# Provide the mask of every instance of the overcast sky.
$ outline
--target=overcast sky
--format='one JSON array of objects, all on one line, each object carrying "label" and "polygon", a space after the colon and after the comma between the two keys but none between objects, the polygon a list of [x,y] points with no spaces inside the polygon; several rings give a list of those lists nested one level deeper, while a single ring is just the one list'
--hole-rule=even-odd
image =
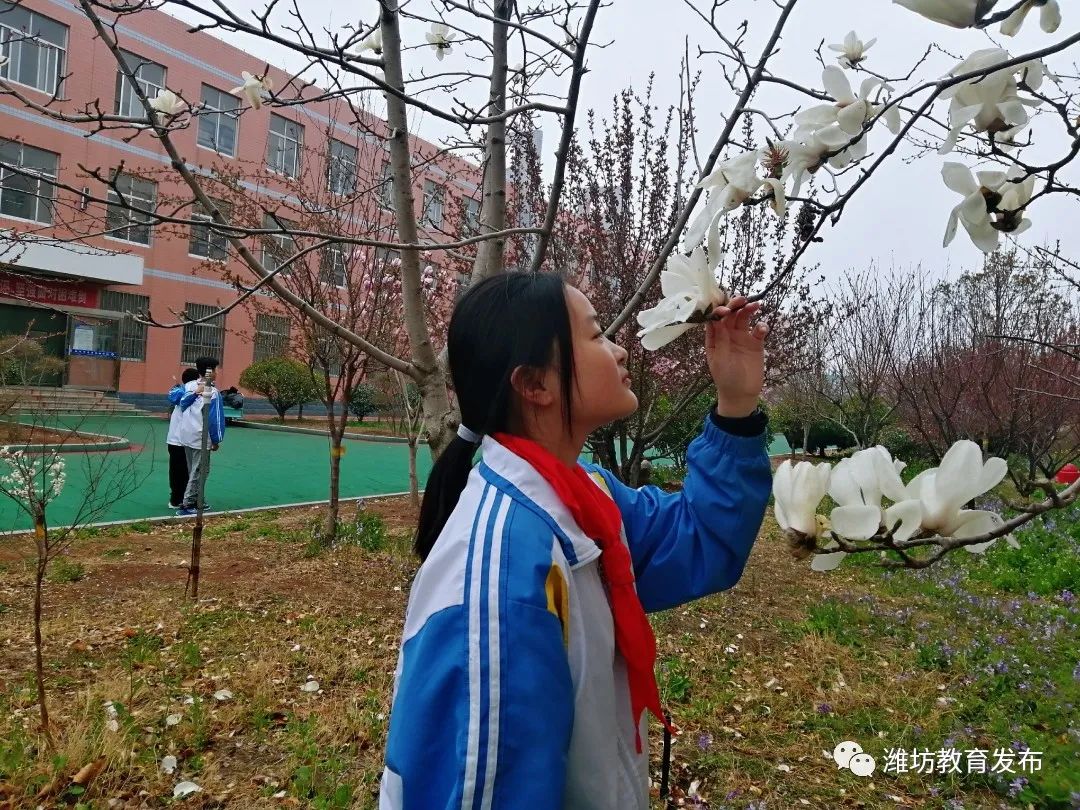
[{"label": "overcast sky", "polygon": [[[898,152],[853,201],[838,225],[825,231],[825,241],[810,250],[807,260],[820,263],[828,278],[871,263],[905,269],[920,266],[941,273],[979,265],[982,254],[972,246],[962,229],[948,250],[940,246],[949,211],[961,199],[942,185],[940,170],[945,159],[934,154],[909,162]],[[1040,31],[1035,13],[1015,40],[972,30],[958,31],[930,22],[886,0],[803,0],[795,10],[778,54],[770,64],[775,73],[821,88],[820,69],[814,51],[819,42],[840,42],[851,28],[863,39],[879,38],[869,53],[868,66],[889,76],[906,73],[932,40],[956,56],[993,45],[992,37],[1016,54],[1057,41],[1080,23],[1069,3],[1060,32],[1052,36]],[[684,4],[673,0],[615,0],[598,15],[593,41],[612,43],[604,49],[590,50],[582,94],[582,110],[592,107],[607,112],[612,96],[627,86],[642,89],[650,73],[655,73],[654,100],[662,107],[678,101],[678,65],[687,37],[692,55],[698,48],[717,49],[715,37]],[[1029,247],[1059,240],[1072,256],[1080,255],[1080,201],[1053,197],[1039,202],[1029,213],[1034,225],[1020,240]],[[733,100],[714,62],[705,56],[696,64],[705,72],[698,96],[699,147],[717,134]],[[748,52],[756,55],[777,14],[774,4],[765,0],[733,0],[720,10],[723,31],[733,33],[744,18],[749,22]],[[376,2],[338,4],[328,0],[303,0],[302,7],[312,28],[338,29],[356,18],[342,18],[342,9],[367,15],[364,22],[375,22]],[[283,48],[275,52],[244,37],[223,35],[234,44],[286,69],[298,69],[300,59]],[[410,119],[421,136],[436,142],[448,132],[445,125],[427,115]],[[957,61],[938,52],[923,67],[918,75],[928,79],[942,74]],[[757,100],[755,105],[776,112],[792,110],[794,96],[772,93]],[[406,52],[406,67],[434,69],[439,64],[427,48]],[[559,124],[551,116],[543,122],[546,164],[559,137]],[[454,59],[476,68],[458,48],[440,67],[453,70]],[[423,28],[406,29],[405,40],[423,43]],[[419,14],[431,6],[429,0],[414,0],[408,7]],[[871,135],[871,151],[885,142],[885,130]],[[1076,55],[1066,61],[1059,56],[1049,66],[1075,65]],[[233,0],[230,7],[254,7],[250,0]],[[697,0],[706,9],[711,0]],[[474,44],[469,52],[481,54]]]}]

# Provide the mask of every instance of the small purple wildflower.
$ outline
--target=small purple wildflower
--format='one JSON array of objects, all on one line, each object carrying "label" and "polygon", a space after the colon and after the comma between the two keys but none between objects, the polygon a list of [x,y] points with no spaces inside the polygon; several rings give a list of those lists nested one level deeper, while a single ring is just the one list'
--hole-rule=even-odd
[{"label": "small purple wildflower", "polygon": [[1019,794],[1028,784],[1028,780],[1023,777],[1018,777],[1010,782],[1008,794],[1011,798],[1016,798]]}]

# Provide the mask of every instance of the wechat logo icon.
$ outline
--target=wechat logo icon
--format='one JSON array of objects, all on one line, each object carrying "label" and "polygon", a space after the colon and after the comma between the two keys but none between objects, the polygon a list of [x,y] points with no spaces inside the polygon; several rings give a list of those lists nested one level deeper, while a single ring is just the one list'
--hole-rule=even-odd
[{"label": "wechat logo icon", "polygon": [[876,760],[871,755],[864,753],[862,748],[858,743],[851,741],[845,741],[836,745],[833,752],[833,760],[837,763],[838,769],[848,769],[857,776],[868,777],[872,775],[876,768]]}]

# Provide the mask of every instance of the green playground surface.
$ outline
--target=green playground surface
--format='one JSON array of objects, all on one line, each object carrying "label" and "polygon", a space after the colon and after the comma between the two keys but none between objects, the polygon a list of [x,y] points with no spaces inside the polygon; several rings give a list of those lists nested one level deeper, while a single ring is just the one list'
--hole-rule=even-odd
[{"label": "green playground surface", "polygon": [[[205,498],[215,512],[323,501],[329,497],[329,447],[327,437],[229,425],[220,450],[212,454]],[[77,514],[89,481],[107,482],[119,479],[135,483],[134,489],[92,519],[96,522],[146,519],[173,515],[168,506],[168,456],[166,444],[167,421],[160,417],[93,416],[77,418],[79,431],[127,438],[132,446],[128,451],[64,453],[68,475],[63,493],[49,508],[48,519],[51,525],[69,525]],[[406,444],[346,439],[341,464],[341,495],[342,499],[408,491],[408,448]],[[25,530],[32,526],[29,517],[8,498],[0,498],[0,531]],[[427,447],[422,445],[417,452],[418,473],[422,487],[432,465]],[[60,417],[60,424],[74,428],[76,419]]]},{"label": "green playground surface", "polygon": [[[126,494],[93,516],[91,522],[138,520],[174,515],[168,507],[168,454],[165,441],[168,423],[164,418],[148,416],[57,417],[58,426],[128,439],[131,449],[107,452],[65,452],[67,475],[65,490],[49,508],[48,519],[53,526],[88,522],[82,506],[89,481],[96,481],[104,492],[110,482],[123,481]],[[329,482],[328,439],[324,436],[229,425],[221,449],[213,454],[205,498],[215,512],[274,507],[327,500]],[[400,443],[345,439],[340,494],[343,499],[391,494],[408,490],[408,446]],[[0,532],[26,530],[32,526],[30,519],[12,500],[0,497]],[[416,452],[421,489],[433,465],[426,445]],[[770,454],[791,451],[780,435],[770,448]]]}]

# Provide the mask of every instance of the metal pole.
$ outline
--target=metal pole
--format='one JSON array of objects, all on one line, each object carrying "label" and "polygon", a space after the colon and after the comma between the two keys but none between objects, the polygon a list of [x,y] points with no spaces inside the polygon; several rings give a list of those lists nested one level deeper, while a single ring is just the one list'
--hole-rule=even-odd
[{"label": "metal pole", "polygon": [[201,522],[204,505],[204,492],[208,471],[210,451],[209,446],[209,409],[214,391],[214,370],[207,370],[206,375],[206,386],[202,395],[203,399],[200,447],[200,466],[197,496],[197,522]]},{"label": "metal pole", "polygon": [[197,491],[196,518],[192,535],[192,549],[185,595],[190,587],[192,598],[197,601],[201,563],[201,541],[204,525],[203,511],[204,507],[204,492],[209,462],[209,405],[213,396],[213,370],[207,370],[205,378],[206,386],[203,393],[202,420],[200,444],[200,467]]}]

